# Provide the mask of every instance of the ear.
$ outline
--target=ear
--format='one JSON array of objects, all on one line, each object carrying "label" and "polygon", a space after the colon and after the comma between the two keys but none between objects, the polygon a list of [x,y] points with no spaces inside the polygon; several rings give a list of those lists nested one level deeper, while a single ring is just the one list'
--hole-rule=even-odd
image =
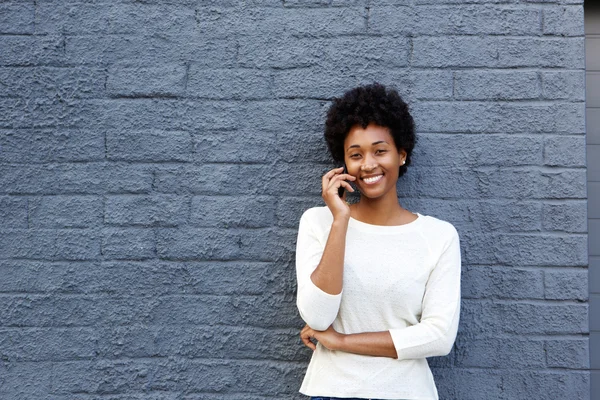
[{"label": "ear", "polygon": [[398,150],[399,160],[398,159],[399,165],[399,167],[403,165],[403,161],[405,161],[407,156],[407,152],[403,149],[399,149],[401,150]]}]

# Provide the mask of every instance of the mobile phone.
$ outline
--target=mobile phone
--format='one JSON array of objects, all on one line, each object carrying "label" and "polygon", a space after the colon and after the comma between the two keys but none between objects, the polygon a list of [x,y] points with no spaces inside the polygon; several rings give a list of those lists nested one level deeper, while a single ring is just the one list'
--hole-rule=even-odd
[{"label": "mobile phone", "polygon": [[[343,197],[344,191],[345,190],[343,186],[340,186],[338,190],[338,193],[339,197]],[[344,170],[343,168],[342,174],[346,174],[348,173],[345,163],[344,166]]]}]

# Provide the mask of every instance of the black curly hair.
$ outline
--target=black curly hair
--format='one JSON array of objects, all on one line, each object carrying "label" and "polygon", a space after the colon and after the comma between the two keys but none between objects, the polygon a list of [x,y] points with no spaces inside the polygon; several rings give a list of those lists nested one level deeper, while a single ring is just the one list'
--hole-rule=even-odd
[{"label": "black curly hair", "polygon": [[388,128],[398,150],[403,149],[407,154],[405,162],[399,169],[399,177],[404,174],[411,162],[411,155],[416,142],[415,126],[407,104],[402,99],[395,89],[390,89],[378,83],[353,88],[340,98],[334,98],[333,103],[328,110],[324,135],[333,160],[340,163],[344,163],[344,140],[352,127],[359,125],[365,128],[371,123]]}]

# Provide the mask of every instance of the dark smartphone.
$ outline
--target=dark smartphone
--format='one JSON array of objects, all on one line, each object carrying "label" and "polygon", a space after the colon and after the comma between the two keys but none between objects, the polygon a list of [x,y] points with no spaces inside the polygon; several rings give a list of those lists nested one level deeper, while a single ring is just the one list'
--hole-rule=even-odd
[{"label": "dark smartphone", "polygon": [[[345,190],[343,186],[340,186],[339,190],[338,188],[338,193],[339,197],[343,197],[344,191]],[[348,172],[345,164],[344,163],[344,168],[342,172],[343,174],[347,174]]]}]

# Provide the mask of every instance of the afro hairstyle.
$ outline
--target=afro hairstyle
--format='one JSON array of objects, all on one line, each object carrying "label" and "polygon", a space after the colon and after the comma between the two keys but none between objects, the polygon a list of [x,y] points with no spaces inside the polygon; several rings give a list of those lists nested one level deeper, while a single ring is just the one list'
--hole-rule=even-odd
[{"label": "afro hairstyle", "polygon": [[399,169],[399,177],[404,174],[411,162],[411,155],[416,142],[415,126],[407,104],[402,99],[396,90],[387,88],[381,84],[376,83],[368,85],[357,87],[348,91],[341,98],[334,98],[327,114],[324,136],[333,160],[340,163],[344,163],[344,141],[351,128],[359,124],[364,129],[371,123],[388,128],[398,150],[404,150],[407,154],[405,162]]}]

